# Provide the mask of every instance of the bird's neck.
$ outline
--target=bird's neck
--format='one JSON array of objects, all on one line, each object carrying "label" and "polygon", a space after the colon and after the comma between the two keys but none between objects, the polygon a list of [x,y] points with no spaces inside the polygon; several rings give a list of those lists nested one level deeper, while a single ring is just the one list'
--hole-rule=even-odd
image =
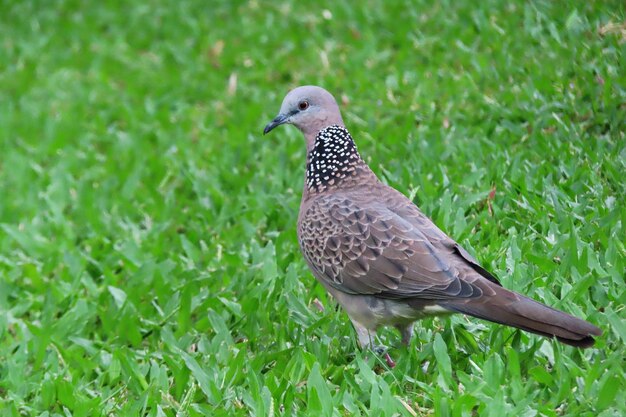
[{"label": "bird's neck", "polygon": [[360,156],[353,140],[347,129],[338,125],[332,125],[320,130],[316,136],[312,147],[308,150],[305,183],[305,189],[307,193],[313,193],[322,192],[328,189],[349,186],[354,183],[356,178],[362,175],[372,173]]}]

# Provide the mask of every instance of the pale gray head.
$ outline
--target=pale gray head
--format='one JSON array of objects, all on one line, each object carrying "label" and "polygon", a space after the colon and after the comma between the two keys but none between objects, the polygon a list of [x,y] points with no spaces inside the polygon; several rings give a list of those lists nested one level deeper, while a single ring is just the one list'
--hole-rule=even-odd
[{"label": "pale gray head", "polygon": [[327,91],[320,87],[314,86],[302,86],[294,89],[288,93],[284,99],[279,114],[264,128],[264,134],[266,134],[281,124],[292,124],[304,133],[308,142],[313,141],[318,132],[327,126],[336,125],[343,127],[344,125],[338,106],[333,96]]}]

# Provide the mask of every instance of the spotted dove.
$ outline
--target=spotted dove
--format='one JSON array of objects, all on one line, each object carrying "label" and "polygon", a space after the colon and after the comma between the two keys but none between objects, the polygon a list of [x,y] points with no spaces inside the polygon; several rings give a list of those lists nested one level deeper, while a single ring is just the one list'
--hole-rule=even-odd
[{"label": "spotted dove", "polygon": [[556,339],[565,344],[585,348],[594,345],[593,336],[601,336],[601,330],[594,325],[502,287],[497,278],[481,266],[468,252],[443,232],[404,195],[381,182],[360,156],[351,135],[345,127],[336,101],[329,92],[317,86],[302,86],[289,92],[282,103],[279,115],[264,128],[264,135],[281,124],[293,124],[305,135],[307,151],[306,175],[298,221],[298,238],[302,253],[313,274],[346,311],[355,328],[361,348],[373,347],[376,330],[382,326],[393,325],[401,332],[403,343],[408,344],[412,335],[413,322],[430,315],[461,313]]}]

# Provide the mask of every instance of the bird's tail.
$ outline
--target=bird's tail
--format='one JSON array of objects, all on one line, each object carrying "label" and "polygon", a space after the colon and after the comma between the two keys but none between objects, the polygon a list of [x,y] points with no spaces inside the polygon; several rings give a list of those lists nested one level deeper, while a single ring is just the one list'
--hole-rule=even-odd
[{"label": "bird's tail", "polygon": [[588,322],[547,306],[524,296],[495,285],[489,285],[492,295],[484,295],[474,298],[441,302],[441,306],[452,311],[462,313],[490,321],[514,327],[548,337],[554,337],[562,343],[581,348],[591,347],[594,343],[593,336],[598,336],[602,334],[602,330]]}]

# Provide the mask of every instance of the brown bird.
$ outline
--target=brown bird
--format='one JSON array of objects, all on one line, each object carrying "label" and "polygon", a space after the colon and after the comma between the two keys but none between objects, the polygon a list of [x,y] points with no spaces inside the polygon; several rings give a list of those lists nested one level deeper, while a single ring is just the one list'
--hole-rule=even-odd
[{"label": "brown bird", "polygon": [[598,327],[502,287],[497,278],[481,266],[468,252],[443,232],[404,195],[381,182],[360,156],[351,135],[345,127],[336,101],[329,92],[317,86],[302,86],[289,92],[282,103],[279,115],[264,128],[264,135],[281,124],[292,124],[302,131],[306,139],[307,157],[305,181],[298,221],[298,237],[302,253],[313,274],[346,311],[356,330],[361,348],[373,347],[376,330],[382,326],[393,325],[401,332],[403,343],[408,344],[412,335],[414,321],[428,316],[461,313],[556,339],[565,344],[585,348],[593,345],[594,337],[602,334]]}]

